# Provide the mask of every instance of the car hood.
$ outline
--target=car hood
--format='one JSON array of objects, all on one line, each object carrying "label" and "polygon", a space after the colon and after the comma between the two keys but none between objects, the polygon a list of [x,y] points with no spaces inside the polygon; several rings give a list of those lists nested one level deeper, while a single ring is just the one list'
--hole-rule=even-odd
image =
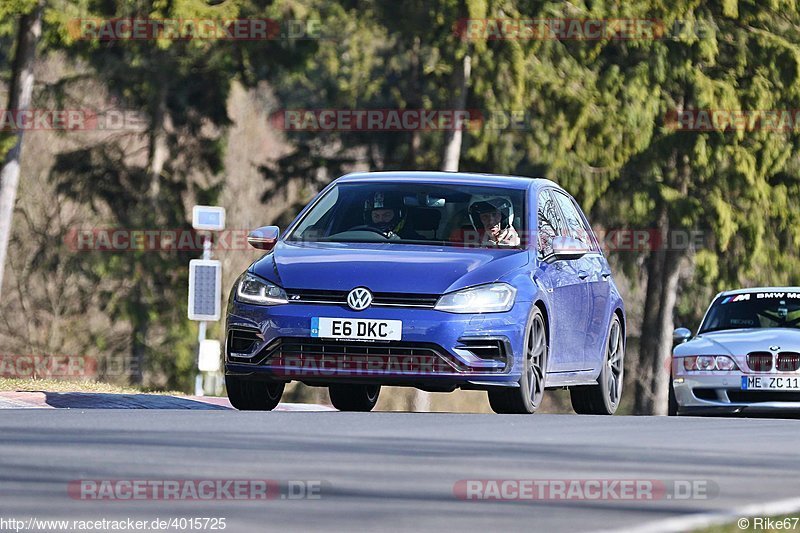
[{"label": "car hood", "polygon": [[273,251],[254,263],[251,269],[257,275],[291,289],[349,290],[362,285],[375,292],[389,292],[439,294],[469,286],[493,282],[528,263],[529,256],[526,250],[470,249],[420,245],[370,243],[297,243],[279,242]]},{"label": "car hood", "polygon": [[748,329],[728,330],[704,333],[691,340],[676,347],[674,351],[675,355],[736,355],[741,356],[753,351],[771,351],[770,347],[778,346],[780,351],[800,351],[800,329],[792,328],[746,328]]}]

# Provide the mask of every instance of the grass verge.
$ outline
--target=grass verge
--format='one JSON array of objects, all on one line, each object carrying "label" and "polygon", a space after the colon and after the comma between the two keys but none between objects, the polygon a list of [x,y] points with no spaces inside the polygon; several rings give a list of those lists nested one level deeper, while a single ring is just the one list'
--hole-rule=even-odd
[{"label": "grass verge", "polygon": [[56,392],[78,392],[124,394],[136,394],[157,392],[163,394],[181,396],[185,394],[174,391],[156,391],[130,386],[123,386],[88,380],[68,380],[21,378],[0,378],[0,392],[16,391],[21,392],[35,392],[39,391]]}]

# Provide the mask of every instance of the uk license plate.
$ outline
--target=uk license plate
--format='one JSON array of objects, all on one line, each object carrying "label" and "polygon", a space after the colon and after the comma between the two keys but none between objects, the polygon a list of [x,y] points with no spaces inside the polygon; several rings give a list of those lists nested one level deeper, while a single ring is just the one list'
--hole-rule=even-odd
[{"label": "uk license plate", "polygon": [[386,341],[401,340],[402,328],[402,321],[396,320],[352,319],[323,317],[313,317],[311,323],[311,336],[321,338],[368,340],[381,340]]}]

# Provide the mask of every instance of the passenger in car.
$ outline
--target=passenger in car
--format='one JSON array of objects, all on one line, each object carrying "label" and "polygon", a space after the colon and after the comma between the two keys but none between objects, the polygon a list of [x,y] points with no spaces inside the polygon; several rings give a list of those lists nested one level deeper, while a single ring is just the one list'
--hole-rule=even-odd
[{"label": "passenger in car", "polygon": [[481,246],[516,246],[520,245],[520,239],[513,225],[513,206],[509,200],[502,198],[493,198],[488,200],[477,201],[470,205],[469,212],[473,227],[482,234]]}]

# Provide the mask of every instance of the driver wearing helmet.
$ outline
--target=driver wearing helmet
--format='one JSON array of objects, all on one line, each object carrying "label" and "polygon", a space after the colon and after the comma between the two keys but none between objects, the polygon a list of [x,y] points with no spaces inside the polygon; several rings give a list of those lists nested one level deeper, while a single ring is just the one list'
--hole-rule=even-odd
[{"label": "driver wearing helmet", "polygon": [[481,246],[516,246],[520,245],[520,239],[513,225],[513,206],[509,200],[502,198],[493,198],[475,202],[469,206],[469,214],[473,227],[479,232],[483,232]]},{"label": "driver wearing helmet", "polygon": [[423,236],[414,231],[406,225],[407,220],[405,207],[401,199],[381,192],[376,192],[364,204],[364,221],[365,225],[379,230],[385,237],[390,238],[395,235],[403,239],[418,240],[426,240]]}]

